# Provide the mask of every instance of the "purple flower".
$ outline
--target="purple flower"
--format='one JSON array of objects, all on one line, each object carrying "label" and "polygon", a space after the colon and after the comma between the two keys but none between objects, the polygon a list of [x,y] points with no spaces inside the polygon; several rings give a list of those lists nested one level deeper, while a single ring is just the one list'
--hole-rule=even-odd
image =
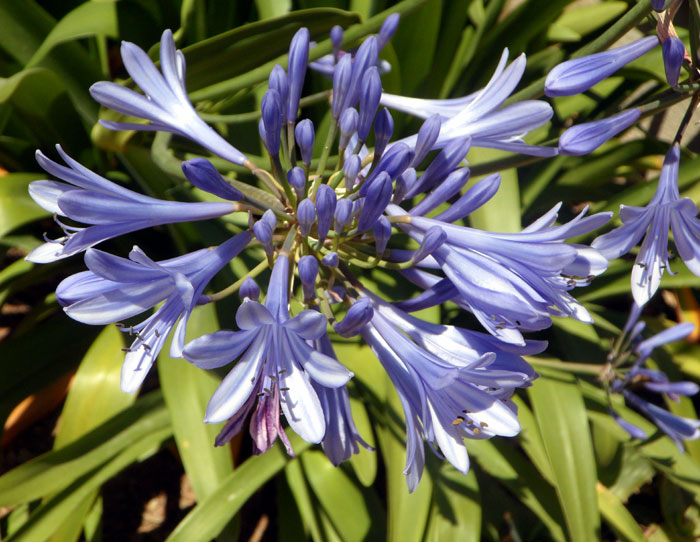
[{"label": "purple flower", "polygon": [[289,95],[287,105],[286,118],[288,122],[295,122],[296,120],[308,62],[309,50],[309,32],[307,28],[303,27],[297,31],[292,40],[290,45],[288,67]]},{"label": "purple flower", "polygon": [[659,43],[658,38],[654,36],[649,36],[620,47],[606,51],[563,62],[551,70],[547,76],[545,84],[545,94],[550,97],[563,96],[569,96],[582,93],[613,74],[622,67],[647,53]]},{"label": "purple flower", "polygon": [[[335,388],[324,387],[312,381],[313,386],[318,395],[325,416],[326,428],[326,433],[321,443],[324,452],[332,463],[336,466],[350,458],[354,454],[359,453],[358,443],[370,451],[374,450],[362,438],[353,421],[348,392],[346,386]],[[331,358],[336,359],[328,334],[323,334],[314,344],[316,350]]]},{"label": "purple flower", "polygon": [[569,222],[560,226],[552,226],[557,216],[558,206],[519,233],[494,233],[445,223],[435,219],[409,215],[392,203],[386,210],[390,216],[404,215],[409,221],[395,223],[420,244],[435,225],[446,233],[445,241],[419,264],[423,267],[439,267],[447,279],[431,274],[413,275],[427,291],[425,297],[429,303],[420,307],[430,306],[451,299],[471,311],[488,331],[505,342],[516,344],[524,344],[520,330],[538,330],[551,326],[551,316],[570,316],[585,322],[593,321],[587,311],[567,292],[577,286],[584,285],[607,268],[607,262],[598,252],[585,246],[564,243],[565,239],[595,230],[609,220],[611,214],[603,213],[584,218],[586,210]]},{"label": "purple flower", "polygon": [[574,126],[568,129],[559,138],[559,150],[562,155],[584,155],[593,151],[614,136],[626,129],[638,120],[641,112],[637,109],[630,109],[611,117]]},{"label": "purple flower", "polygon": [[336,360],[309,345],[309,341],[319,340],[326,332],[326,318],[316,311],[306,310],[290,319],[288,298],[289,259],[282,253],[277,257],[270,279],[265,305],[249,300],[243,302],[235,316],[240,331],[223,330],[199,338],[187,344],[183,351],[184,357],[199,367],[206,369],[221,367],[235,360],[239,360],[212,396],[207,409],[205,423],[215,423],[229,420],[216,443],[222,444],[240,430],[245,419],[257,401],[257,407],[249,430],[259,451],[264,452],[271,446],[277,436],[281,436],[291,454],[278,418],[280,405],[290,427],[308,442],[320,443],[326,434],[325,417],[321,403],[312,383],[334,389],[344,386],[353,375]]},{"label": "purple flower", "polygon": [[678,86],[682,65],[686,52],[683,42],[678,38],[674,37],[670,37],[662,42],[662,53],[664,64],[666,77],[670,86],[674,87]]},{"label": "purple flower", "polygon": [[680,198],[677,182],[680,151],[679,145],[675,144],[668,151],[662,169],[655,195],[646,207],[621,206],[620,215],[623,225],[595,239],[591,246],[597,249],[609,260],[617,258],[628,252],[644,237],[632,273],[632,293],[637,305],[644,305],[655,293],[665,270],[668,266],[668,231],[670,225],[678,253],[692,272],[700,277],[700,221],[696,220],[697,208],[689,198]]},{"label": "purple flower", "polygon": [[244,231],[214,249],[204,249],[182,256],[159,262],[153,261],[137,247],[133,247],[128,260],[93,249],[86,251],[85,260],[89,270],[69,277],[60,283],[56,292],[57,298],[70,318],[92,325],[102,325],[119,322],[146,311],[164,301],[152,316],[135,326],[121,328],[136,336],[126,355],[122,369],[121,388],[129,394],[138,389],[172,329],[178,321],[170,352],[172,357],[181,357],[187,322],[195,305],[207,302],[207,297],[202,295],[203,290],[216,273],[243,250],[251,239],[250,233]]},{"label": "purple flower", "polygon": [[382,92],[382,86],[380,77],[376,67],[371,67],[365,73],[363,77],[360,98],[359,116],[357,130],[359,140],[363,142],[367,139],[374,119],[376,114]]},{"label": "purple flower", "polygon": [[185,61],[183,53],[176,50],[171,31],[167,30],[163,32],[160,44],[160,72],[144,51],[133,43],[123,41],[121,48],[121,56],[128,73],[146,96],[115,83],[102,81],[94,84],[90,89],[91,96],[103,106],[123,114],[147,120],[149,124],[100,120],[101,125],[113,130],[165,131],[174,133],[198,143],[215,154],[238,165],[252,166],[246,157],[240,151],[233,147],[199,117],[189,100],[185,85]]},{"label": "purple flower", "polygon": [[65,182],[43,180],[30,183],[29,192],[34,201],[48,211],[93,226],[82,228],[60,224],[66,233],[64,238],[45,242],[31,252],[25,259],[37,263],[47,263],[74,255],[105,240],[138,230],[163,224],[201,220],[222,216],[237,210],[237,204],[224,202],[177,202],[160,200],[139,194],[112,182],[96,174],[68,156],[58,145],[59,154],[69,167],[61,166],[38,151],[35,158],[42,168]]},{"label": "purple flower", "polygon": [[[645,340],[641,340],[641,334],[646,324],[642,321],[638,321],[641,311],[641,305],[634,304],[623,330],[624,344],[630,345],[627,351],[615,355],[612,359],[612,368],[609,389],[612,393],[621,393],[627,402],[646,416],[675,442],[681,452],[683,452],[682,440],[692,440],[700,437],[700,421],[675,415],[641,397],[635,392],[641,388],[648,392],[658,393],[678,402],[680,395],[689,396],[697,394],[700,389],[698,385],[692,382],[671,382],[665,373],[661,370],[645,368],[645,364],[657,347],[680,340],[688,336],[694,330],[694,324],[690,323],[677,324],[660,332]],[[644,439],[648,436],[643,430],[620,417],[615,411],[611,409],[611,414],[619,425],[635,438]],[[637,357],[629,368],[623,369],[619,366],[631,356]]]},{"label": "purple flower", "polygon": [[295,129],[295,138],[300,150],[302,157],[302,161],[307,168],[309,167],[311,162],[315,137],[314,125],[312,121],[308,119],[304,119],[298,123]]},{"label": "purple flower", "polygon": [[280,95],[275,89],[269,89],[264,95],[261,104],[261,108],[262,120],[265,128],[264,133],[265,137],[263,141],[267,150],[270,155],[275,156],[279,155],[282,120],[282,111],[283,107]]},{"label": "purple flower", "polygon": [[362,331],[362,336],[372,349],[394,383],[403,407],[407,429],[407,455],[405,472],[410,492],[415,489],[421,476],[424,464],[424,448],[421,441],[422,436],[463,474],[469,469],[468,455],[463,438],[485,439],[496,435],[515,436],[520,429],[514,406],[509,400],[515,388],[526,386],[536,376],[533,370],[519,355],[540,352],[545,344],[533,342],[521,347],[502,345],[488,336],[455,327],[427,323],[407,314],[369,293],[365,292],[372,302],[374,309],[372,320]]},{"label": "purple flower", "polygon": [[[439,135],[431,148],[442,148],[451,141],[471,137],[473,146],[486,147],[539,156],[552,156],[557,154],[557,149],[526,144],[522,139],[528,132],[545,124],[551,119],[553,112],[551,106],[543,101],[527,100],[503,107],[502,106],[519,82],[525,70],[525,56],[521,55],[507,68],[508,51],[506,48],[489,83],[481,90],[467,97],[450,100],[427,100],[399,96],[383,93],[380,104],[423,118],[427,118],[436,114],[442,119]],[[417,146],[417,135],[400,140],[412,146]]]}]

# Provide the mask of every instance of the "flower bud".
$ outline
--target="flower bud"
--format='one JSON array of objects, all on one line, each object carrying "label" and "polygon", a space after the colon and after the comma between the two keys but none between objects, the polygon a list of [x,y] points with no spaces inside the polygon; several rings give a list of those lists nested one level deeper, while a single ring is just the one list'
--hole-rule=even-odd
[{"label": "flower bud", "polygon": [[333,55],[337,58],[339,52],[341,48],[344,32],[342,26],[336,25],[330,30],[330,39],[333,46]]},{"label": "flower bud", "polygon": [[417,174],[415,169],[411,167],[407,169],[404,173],[397,178],[394,194],[391,202],[398,204],[404,200],[406,194],[417,180]]},{"label": "flower bud", "polygon": [[400,15],[397,13],[393,13],[386,18],[381,27],[377,35],[377,47],[380,52],[391,39],[396,31],[400,20]]},{"label": "flower bud", "polygon": [[545,94],[550,97],[563,96],[569,96],[584,92],[608,77],[627,64],[640,57],[649,51],[659,43],[658,38],[654,36],[650,36],[623,46],[603,52],[590,55],[567,61],[556,66],[548,74],[545,83]]},{"label": "flower bud", "polygon": [[300,150],[302,157],[302,161],[306,166],[308,168],[311,162],[313,151],[315,136],[314,126],[311,120],[305,119],[298,123],[295,129],[295,138]]},{"label": "flower bud", "polygon": [[273,233],[277,226],[277,218],[272,210],[268,209],[262,214],[261,221],[267,222],[270,227]]},{"label": "flower bud", "polygon": [[666,9],[666,6],[667,0],[651,0],[651,4],[653,9],[658,12],[661,12]]},{"label": "flower bud", "polygon": [[286,71],[279,65],[275,65],[270,74],[268,81],[268,87],[275,90],[279,93],[282,105],[282,110],[283,122],[286,122],[286,104],[288,100],[289,88],[289,84]]},{"label": "flower bud", "polygon": [[415,265],[429,256],[443,244],[447,236],[445,232],[441,227],[436,225],[427,230],[419,247],[415,252],[412,259]]},{"label": "flower bud", "polygon": [[415,154],[411,164],[412,167],[417,167],[427,155],[437,140],[440,132],[441,124],[441,119],[439,114],[436,114],[426,119],[418,132],[415,147]]},{"label": "flower bud", "polygon": [[337,252],[330,252],[322,258],[322,265],[327,266],[325,267],[333,268],[337,267],[339,262],[339,258]]},{"label": "flower bud", "polygon": [[308,236],[315,220],[316,216],[315,208],[312,199],[306,198],[299,203],[297,209],[297,221],[298,219],[300,233],[304,236]]},{"label": "flower bud", "polygon": [[245,198],[241,192],[227,183],[226,181],[216,169],[208,160],[201,158],[196,158],[182,163],[182,170],[186,177],[195,187],[215,195],[224,199],[235,201],[241,201]]},{"label": "flower bud", "polygon": [[561,136],[559,140],[559,150],[561,154],[568,155],[582,155],[590,153],[614,136],[626,129],[637,121],[641,112],[637,109],[631,109],[608,118],[572,126],[565,131]]},{"label": "flower bud", "polygon": [[467,216],[480,207],[492,198],[498,190],[500,183],[501,175],[497,173],[489,176],[479,181],[473,186],[446,210],[434,217],[437,220],[448,223],[454,222]]},{"label": "flower bud", "polygon": [[368,298],[364,297],[356,301],[348,310],[342,321],[337,323],[333,326],[336,333],[344,337],[351,337],[360,333],[366,324],[372,319],[374,311]]},{"label": "flower bud", "polygon": [[386,172],[382,172],[374,180],[368,190],[367,194],[358,223],[358,231],[363,232],[372,228],[384,211],[391,200],[392,192],[392,181],[390,177]]},{"label": "flower bud", "polygon": [[331,106],[332,117],[337,120],[341,114],[347,107],[345,105],[348,101],[348,94],[352,77],[352,58],[348,53],[340,58],[335,67],[333,78],[333,90]]},{"label": "flower bud", "polygon": [[361,87],[359,118],[357,127],[358,137],[362,142],[366,141],[370,131],[378,107],[382,92],[381,80],[378,71],[376,67],[370,67],[364,74]]},{"label": "flower bud", "polygon": [[465,137],[450,141],[426,169],[420,178],[409,191],[406,197],[409,198],[427,190],[445,178],[466,156],[471,144],[471,137]]},{"label": "flower bud", "polygon": [[381,157],[393,133],[394,128],[394,124],[392,116],[386,108],[382,108],[378,113],[375,119],[374,127],[375,143],[374,153],[376,157]]},{"label": "flower bud", "polygon": [[344,168],[344,176],[346,188],[348,192],[352,190],[355,185],[358,175],[361,169],[361,160],[360,156],[355,154],[350,156],[345,163]]},{"label": "flower bud", "polygon": [[679,39],[675,37],[668,37],[662,44],[662,53],[664,64],[666,78],[670,86],[674,87],[678,86],[682,65],[685,55],[685,48],[683,42]]},{"label": "flower bud", "polygon": [[375,36],[369,36],[359,47],[354,57],[352,64],[352,74],[346,95],[343,104],[342,109],[355,106],[359,99],[361,84],[365,71],[371,67],[376,66],[378,56],[377,41]]},{"label": "flower bud", "polygon": [[376,223],[373,228],[373,235],[375,239],[375,247],[377,255],[381,257],[385,250],[389,239],[391,235],[392,226],[388,219],[384,216],[380,216],[379,220]]},{"label": "flower bud", "polygon": [[308,63],[309,49],[309,32],[307,28],[303,27],[297,31],[292,40],[290,45],[288,66],[289,96],[287,104],[287,118],[288,122],[292,122],[296,121],[298,109]]},{"label": "flower bud", "polygon": [[337,202],[337,198],[334,190],[328,184],[321,184],[318,188],[316,195],[316,207],[318,236],[319,242],[323,242],[330,228],[335,212]]},{"label": "flower bud", "polygon": [[241,286],[239,290],[240,297],[244,300],[249,299],[253,301],[258,301],[260,296],[260,290],[255,280],[250,277],[247,277]]},{"label": "flower bud", "polygon": [[263,247],[269,259],[271,258],[273,253],[272,237],[273,231],[270,227],[269,223],[260,219],[259,221],[254,224],[253,229],[254,234]]},{"label": "flower bud", "polygon": [[314,288],[319,269],[318,262],[314,256],[308,255],[301,257],[298,263],[298,271],[303,290],[305,303],[309,301],[315,297]]},{"label": "flower bud", "polygon": [[357,112],[354,108],[347,108],[341,115],[339,123],[340,132],[339,145],[339,152],[341,153],[346,149],[351,138],[357,128],[358,120],[359,116]]},{"label": "flower bud", "polygon": [[446,179],[442,182],[429,194],[414,207],[409,213],[413,215],[425,215],[460,192],[468,180],[470,175],[470,169],[465,167],[456,170],[449,174]]},{"label": "flower bud", "polygon": [[269,89],[263,97],[261,105],[262,118],[265,130],[265,136],[264,143],[270,155],[275,156],[279,154],[280,142],[280,135],[282,123],[282,103],[279,93],[273,89]]},{"label": "flower bud", "polygon": [[303,168],[296,166],[290,170],[287,174],[287,180],[289,184],[294,190],[298,200],[303,199],[305,195],[306,181],[306,174]]},{"label": "flower bud", "polygon": [[334,215],[334,229],[336,233],[340,234],[350,222],[352,216],[353,202],[346,198],[342,198],[337,203]]},{"label": "flower bud", "polygon": [[406,170],[413,157],[413,151],[409,146],[400,142],[393,145],[384,153],[376,166],[366,181],[360,189],[360,195],[364,196],[367,195],[369,188],[380,173],[387,173],[392,182]]}]

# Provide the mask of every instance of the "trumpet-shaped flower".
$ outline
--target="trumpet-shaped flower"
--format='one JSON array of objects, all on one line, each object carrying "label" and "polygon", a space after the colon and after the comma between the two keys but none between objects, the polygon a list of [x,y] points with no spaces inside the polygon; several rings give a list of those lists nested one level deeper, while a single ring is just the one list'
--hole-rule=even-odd
[{"label": "trumpet-shaped flower", "polygon": [[65,182],[43,180],[30,183],[29,194],[43,208],[57,215],[92,225],[86,228],[73,227],[59,223],[67,234],[64,238],[47,242],[35,249],[27,256],[27,260],[37,263],[47,263],[76,254],[103,241],[129,232],[164,224],[200,220],[218,217],[233,212],[238,208],[236,203],[220,202],[177,202],[160,200],[137,193],[116,184],[96,174],[69,157],[58,145],[59,154],[69,167],[62,166],[46,157],[38,150],[35,157],[42,168]]},{"label": "trumpet-shaped flower", "polygon": [[[528,100],[502,107],[521,79],[525,69],[525,55],[521,55],[506,68],[509,50],[505,49],[498,65],[491,79],[483,89],[466,97],[449,100],[428,100],[399,96],[383,93],[380,103],[388,107],[402,111],[421,118],[427,118],[437,114],[442,120],[439,135],[431,148],[441,148],[451,141],[471,137],[473,146],[486,147],[539,156],[552,156],[557,154],[557,148],[529,145],[523,141],[523,137],[529,132],[547,123],[553,115],[552,107],[544,101]],[[416,145],[417,135],[400,140],[412,146]]]},{"label": "trumpet-shaped flower", "polygon": [[69,277],[60,283],[56,292],[57,298],[71,318],[87,324],[102,325],[119,322],[143,312],[164,302],[152,315],[138,325],[121,328],[136,336],[126,355],[122,369],[121,386],[123,391],[131,393],[137,390],[156,358],[172,328],[177,324],[170,352],[172,357],[181,357],[187,322],[192,311],[198,303],[208,301],[200,295],[213,276],[243,249],[251,239],[251,234],[245,231],[213,249],[204,249],[165,261],[154,262],[139,247],[133,247],[128,260],[93,249],[86,251],[85,260],[89,270]]},{"label": "trumpet-shaped flower", "polygon": [[606,51],[563,62],[552,69],[547,76],[545,83],[545,94],[550,97],[563,96],[569,96],[582,93],[613,74],[622,67],[647,53],[660,42],[656,36],[649,36],[620,47]]},{"label": "trumpet-shaped flower", "polygon": [[470,466],[463,438],[484,439],[495,435],[514,436],[520,428],[513,404],[508,400],[516,387],[526,386],[537,375],[519,355],[541,351],[545,345],[541,343],[530,343],[521,347],[503,345],[488,336],[455,327],[426,323],[403,312],[370,293],[362,292],[372,300],[374,315],[361,334],[382,364],[395,385],[404,410],[407,429],[407,453],[405,473],[410,492],[417,487],[424,465],[424,448],[421,441],[423,437],[444,455],[457,470],[465,474]]},{"label": "trumpet-shaped flower", "polygon": [[[637,322],[642,308],[635,304],[625,327],[625,332],[629,332],[628,340],[632,346],[630,353],[637,357],[631,367],[622,374],[616,373],[609,386],[610,392],[622,394],[626,402],[638,410],[648,418],[674,441],[682,453],[683,441],[700,438],[700,421],[676,415],[641,397],[636,390],[643,389],[646,394],[650,392],[665,395],[670,399],[679,402],[679,396],[691,396],[697,394],[700,388],[695,382],[671,382],[663,371],[645,368],[645,364],[657,347],[686,338],[693,330],[695,324],[689,323],[677,324],[642,341],[640,335],[644,327],[644,322]],[[612,411],[612,415],[619,425],[635,438],[645,439],[647,435],[642,429],[621,418],[616,412]]]},{"label": "trumpet-shaped flower", "polygon": [[506,342],[520,344],[524,343],[520,330],[539,330],[551,325],[551,315],[570,316],[585,322],[592,322],[588,312],[567,291],[584,284],[607,268],[607,262],[598,252],[582,245],[565,244],[564,240],[595,230],[609,220],[611,214],[605,213],[584,217],[586,210],[569,222],[560,226],[551,226],[557,216],[559,205],[521,232],[512,234],[488,232],[444,223],[439,220],[409,215],[392,203],[387,209],[388,214],[394,216],[406,215],[406,222],[396,222],[398,226],[420,244],[432,228],[438,226],[445,232],[445,240],[419,266],[436,266],[442,269],[447,280],[441,283],[441,278],[433,274],[434,282],[420,284],[430,291],[428,295],[436,304],[455,297],[475,315],[488,331]]},{"label": "trumpet-shaped flower", "polygon": [[185,59],[183,54],[176,50],[171,30],[165,30],[162,35],[160,45],[160,72],[144,51],[135,44],[124,41],[121,47],[121,54],[126,70],[145,95],[113,82],[102,81],[94,84],[90,89],[91,95],[98,103],[117,112],[149,121],[149,124],[100,120],[102,126],[116,130],[166,131],[191,139],[217,155],[239,165],[250,165],[244,154],[230,144],[200,118],[189,100],[185,84]]},{"label": "trumpet-shaped flower", "polygon": [[210,369],[224,366],[234,360],[239,360],[212,396],[207,408],[205,422],[212,423],[230,420],[216,442],[223,444],[239,431],[247,415],[257,401],[257,407],[250,426],[251,434],[258,450],[265,451],[271,446],[275,438],[284,434],[279,422],[280,405],[289,425],[307,442],[318,443],[322,441],[326,432],[326,422],[320,399],[311,382],[333,389],[345,386],[352,374],[335,359],[310,346],[309,341],[319,340],[326,332],[326,318],[319,312],[307,309],[290,319],[288,304],[289,261],[285,254],[280,254],[275,261],[264,306],[247,298],[237,311],[236,318],[239,331],[219,331],[199,338],[187,344],[183,351],[184,357],[201,368]]},{"label": "trumpet-shaped flower", "polygon": [[655,195],[646,207],[634,207],[621,205],[620,217],[624,225],[594,239],[591,246],[597,249],[608,259],[618,258],[630,251],[644,236],[632,273],[632,293],[637,305],[644,305],[656,292],[664,272],[668,267],[668,231],[670,226],[679,255],[694,274],[700,276],[700,222],[696,217],[697,209],[692,200],[680,197],[677,184],[680,147],[675,143],[669,150],[664,161]]}]

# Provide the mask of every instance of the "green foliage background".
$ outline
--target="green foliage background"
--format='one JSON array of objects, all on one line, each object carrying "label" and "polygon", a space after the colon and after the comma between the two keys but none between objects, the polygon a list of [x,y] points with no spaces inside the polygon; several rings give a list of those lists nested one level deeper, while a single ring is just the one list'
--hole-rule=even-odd
[{"label": "green foliage background", "polygon": [[[616,410],[652,436],[645,442],[632,441],[607,414],[607,400],[588,364],[604,364],[610,338],[616,336],[628,310],[630,260],[614,262],[607,273],[578,295],[595,318],[594,327],[562,319],[539,337],[551,340],[546,359],[532,360],[542,377],[516,398],[523,430],[519,438],[467,442],[473,466],[466,478],[431,454],[420,487],[409,496],[402,472],[405,461],[403,418],[397,396],[369,349],[354,342],[335,343],[338,358],[357,374],[351,386],[353,412],[361,433],[378,451],[363,451],[340,468],[334,468],[318,449],[292,436],[296,458],[289,458],[278,445],[265,455],[249,457],[247,439],[221,448],[212,447],[218,428],[201,424],[207,401],[222,376],[163,355],[138,398],[119,391],[119,372],[126,339],[113,326],[100,330],[72,322],[62,313],[52,292],[60,279],[83,268],[80,257],[41,267],[24,261],[21,256],[58,231],[49,216],[29,199],[27,183],[43,177],[32,156],[37,147],[51,156],[56,142],[87,166],[144,193],[167,199],[198,199],[203,195],[186,187],[178,163],[200,151],[161,135],[109,132],[95,123],[116,114],[99,110],[87,91],[94,81],[125,77],[118,53],[119,39],[131,40],[155,55],[161,30],[171,27],[187,59],[187,89],[202,114],[254,161],[262,160],[256,127],[258,106],[272,65],[285,62],[289,39],[300,26],[307,26],[319,45],[312,50],[312,59],[330,51],[328,32],[335,23],[346,27],[346,46],[356,45],[392,12],[403,13],[399,31],[382,55],[393,67],[382,83],[388,92],[431,98],[461,96],[485,85],[504,47],[530,59],[519,97],[537,97],[546,71],[575,52],[601,50],[644,19],[650,1],[492,0],[257,0],[253,3],[224,0],[0,0],[0,165],[9,172],[0,179],[0,302],[6,309],[25,307],[14,316],[3,316],[7,329],[0,343],[0,418],[5,421],[18,404],[75,371],[50,450],[4,470],[0,478],[0,539],[15,542],[117,541],[103,526],[105,517],[122,513],[107,506],[100,488],[136,463],[169,454],[180,462],[193,488],[197,503],[160,537],[138,539],[190,542],[248,540],[262,514],[271,519],[263,540],[516,541],[573,541],[684,542],[700,538],[700,442],[688,442],[685,454],[641,416],[617,403]],[[469,154],[473,178],[505,168],[499,196],[470,218],[474,227],[513,232],[562,199],[566,216],[590,202],[594,210],[617,210],[619,203],[644,205],[651,197],[666,144],[657,140],[663,112],[650,127],[609,143],[587,158],[559,157],[546,161],[477,149]],[[655,51],[583,96],[555,99],[553,122],[530,136],[530,142],[552,142],[568,124],[611,114],[666,88],[660,51]],[[108,250],[123,254],[136,242],[158,259],[216,243],[244,224],[222,222],[164,227],[107,243]],[[686,343],[656,356],[655,362],[673,377],[700,378],[700,347]],[[189,331],[192,337],[231,325],[235,300],[196,310]],[[680,176],[681,191],[696,201],[700,198],[700,156],[685,148]],[[665,275],[663,288],[700,288],[700,280],[678,263],[676,275]],[[651,329],[664,328],[673,309],[658,295],[648,314]],[[376,270],[366,278],[379,288],[409,294],[392,276]],[[468,322],[450,306],[422,315],[435,321]],[[248,261],[234,261],[220,284],[245,275]],[[321,128],[329,123],[324,107],[312,106],[305,111]],[[668,405],[674,413],[696,418],[692,400]],[[306,95],[328,87],[316,74],[307,80]],[[398,115],[396,134],[417,129],[416,122]],[[560,370],[561,360],[571,364],[569,371]]]}]

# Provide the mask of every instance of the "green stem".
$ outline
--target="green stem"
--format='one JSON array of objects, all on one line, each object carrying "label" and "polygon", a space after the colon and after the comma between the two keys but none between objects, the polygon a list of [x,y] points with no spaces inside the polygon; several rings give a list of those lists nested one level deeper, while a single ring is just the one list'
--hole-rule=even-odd
[{"label": "green stem", "polygon": [[[641,0],[596,39],[579,49],[571,55],[571,59],[579,58],[588,55],[604,50],[641,21],[651,12],[651,0]],[[535,99],[543,95],[546,76],[537,80],[522,90],[510,96],[504,105],[509,105],[513,103],[525,100]]]},{"label": "green stem", "polygon": [[556,369],[568,372],[586,374],[598,376],[605,370],[605,365],[591,364],[572,362],[566,362],[557,360],[545,359],[527,356],[523,356],[525,360],[535,367],[539,366],[549,368]]},{"label": "green stem", "polygon": [[268,268],[268,262],[266,260],[261,262],[244,276],[226,288],[216,293],[205,296],[208,300],[207,302],[216,302],[238,291],[247,278],[253,278],[259,275],[263,271]]}]

